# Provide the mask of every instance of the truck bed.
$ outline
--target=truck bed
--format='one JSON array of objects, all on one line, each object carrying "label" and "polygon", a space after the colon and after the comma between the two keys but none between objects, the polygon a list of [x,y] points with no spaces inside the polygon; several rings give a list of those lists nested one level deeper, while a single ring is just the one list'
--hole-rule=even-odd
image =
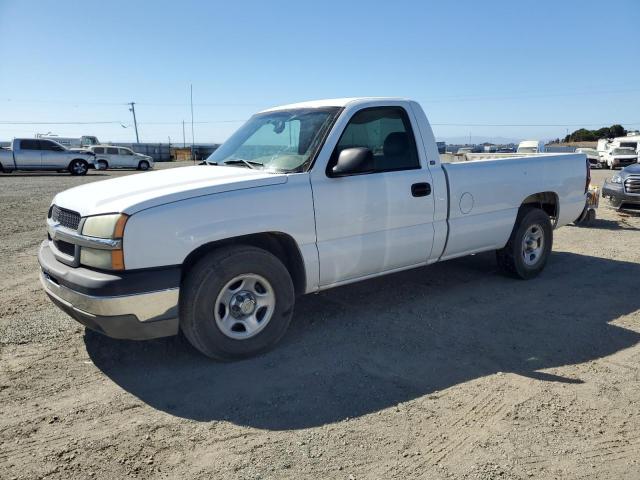
[{"label": "truck bed", "polygon": [[516,156],[505,154],[493,159],[491,154],[479,158],[474,154],[474,159],[466,162],[442,163],[449,189],[449,210],[448,214],[449,230],[448,238],[442,259],[451,258],[485,250],[489,244],[501,249],[506,243],[513,227],[519,206],[525,201],[521,192],[552,192],[562,199],[562,207],[554,220],[558,227],[574,221],[581,214],[585,200],[585,158],[583,154],[531,154]]}]

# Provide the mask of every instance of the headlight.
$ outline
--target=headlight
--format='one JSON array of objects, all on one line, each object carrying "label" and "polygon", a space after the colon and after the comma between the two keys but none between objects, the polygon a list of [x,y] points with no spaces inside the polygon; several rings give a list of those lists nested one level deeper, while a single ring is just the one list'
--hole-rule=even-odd
[{"label": "headlight", "polygon": [[614,175],[611,179],[612,184],[613,183],[620,184],[622,183],[622,178],[618,175]]},{"label": "headlight", "polygon": [[[107,215],[100,215],[86,218],[82,230],[82,234],[86,236],[107,239],[120,240],[123,238],[125,226],[129,216],[122,214],[109,214]],[[124,255],[122,247],[115,249],[101,249],[82,246],[80,253],[80,263],[86,266],[109,270],[124,270]]]},{"label": "headlight", "polygon": [[122,238],[124,231],[124,227],[128,217],[122,214],[110,214],[106,215],[99,215],[86,218],[82,231],[83,235],[101,238],[112,239]]}]

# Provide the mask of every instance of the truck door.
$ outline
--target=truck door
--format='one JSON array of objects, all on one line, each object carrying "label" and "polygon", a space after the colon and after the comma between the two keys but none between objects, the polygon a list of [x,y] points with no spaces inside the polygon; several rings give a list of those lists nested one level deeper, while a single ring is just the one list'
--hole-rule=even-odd
[{"label": "truck door", "polygon": [[41,153],[39,140],[35,139],[24,139],[18,141],[19,145],[17,149],[14,149],[14,157],[18,168],[25,169],[41,169]]},{"label": "truck door", "polygon": [[[434,235],[434,201],[431,192],[431,176],[422,152],[418,151],[414,134],[417,127],[410,111],[399,105],[360,109],[354,113],[344,127],[328,159],[319,159],[311,175],[317,231],[317,242],[320,264],[320,285],[324,286],[382,272],[426,263],[431,253]],[[373,153],[372,167],[366,172],[336,177],[331,173],[341,151],[353,147],[366,147]]]},{"label": "truck door", "polygon": [[52,141],[46,140],[40,140],[41,158],[41,168],[44,169],[54,170],[68,167],[67,157],[64,155],[65,149],[61,146]]}]

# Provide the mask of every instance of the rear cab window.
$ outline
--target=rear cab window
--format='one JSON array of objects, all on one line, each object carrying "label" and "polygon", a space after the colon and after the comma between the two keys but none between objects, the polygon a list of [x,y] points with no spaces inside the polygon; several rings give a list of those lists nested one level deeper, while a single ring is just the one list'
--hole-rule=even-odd
[{"label": "rear cab window", "polygon": [[26,140],[20,140],[20,149],[25,150],[40,150],[40,141],[38,140],[24,139]]}]

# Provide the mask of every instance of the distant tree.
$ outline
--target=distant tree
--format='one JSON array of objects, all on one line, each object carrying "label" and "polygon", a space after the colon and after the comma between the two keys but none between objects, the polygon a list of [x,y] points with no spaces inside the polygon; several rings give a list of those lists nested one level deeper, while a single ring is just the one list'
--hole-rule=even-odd
[{"label": "distant tree", "polygon": [[609,137],[617,137],[624,136],[628,133],[627,132],[621,125],[617,124],[613,125],[609,128]]},{"label": "distant tree", "polygon": [[564,138],[563,142],[573,142],[596,141],[603,138],[610,138],[614,137],[625,136],[627,132],[621,125],[616,124],[609,127],[605,127],[595,130],[579,129],[568,135]]}]

